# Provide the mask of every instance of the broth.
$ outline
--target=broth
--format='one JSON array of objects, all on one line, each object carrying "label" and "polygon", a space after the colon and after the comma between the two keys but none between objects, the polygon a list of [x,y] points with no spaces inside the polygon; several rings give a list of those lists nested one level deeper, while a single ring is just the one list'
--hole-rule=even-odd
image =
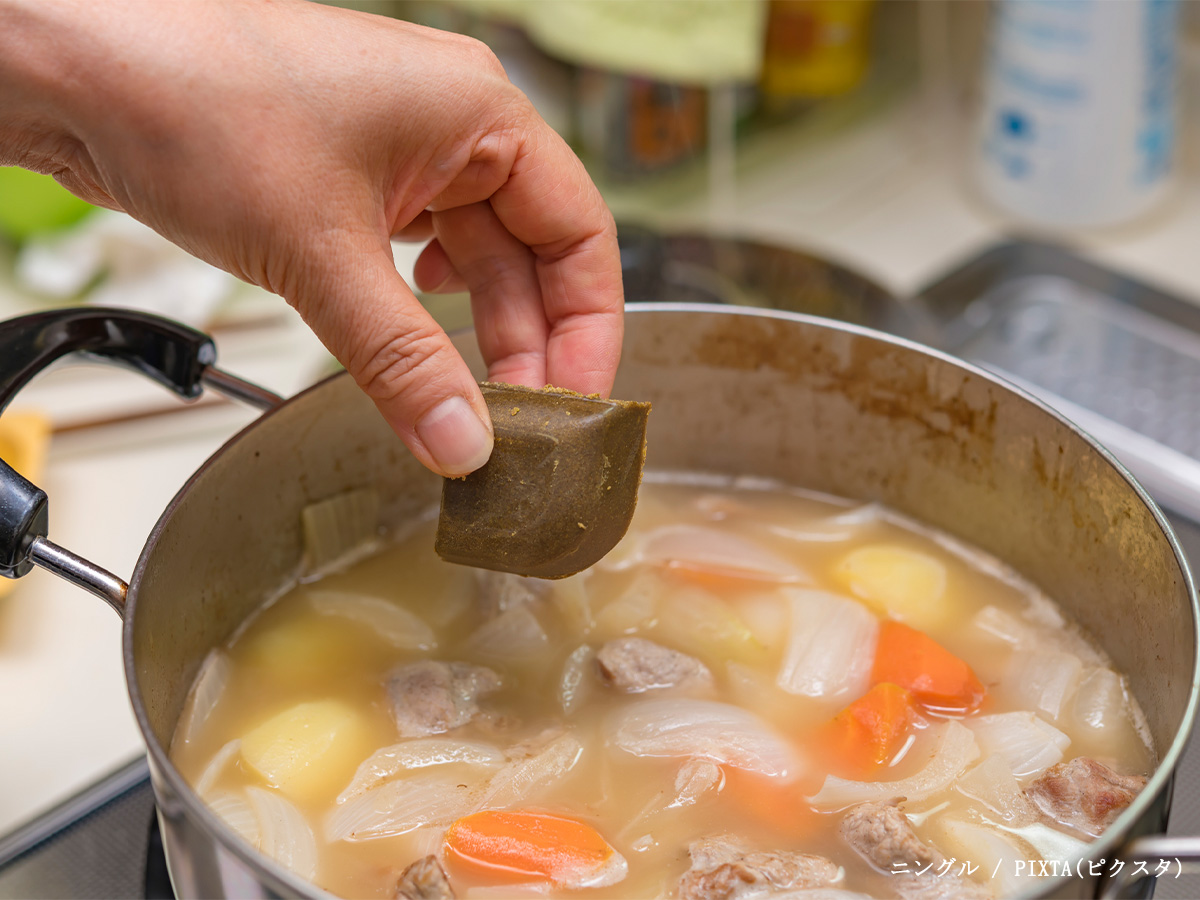
[{"label": "broth", "polygon": [[[888,816],[897,791],[905,824],[936,855],[940,886],[1000,894],[1032,886],[1016,877],[1016,861],[1073,857],[1100,825],[1040,809],[1049,766],[1084,757],[1125,776],[1149,775],[1155,763],[1135,701],[1099,650],[1068,625],[1052,602],[995,560],[881,509],[765,483],[647,476],[630,532],[593,570],[557,582],[532,581],[448,565],[432,553],[435,510],[395,543],[345,569],[296,586],[266,604],[203,668],[172,744],[171,756],[199,795],[249,841],[331,892],[348,897],[391,897],[410,863],[437,855],[457,897],[535,894],[553,882],[558,893],[717,898],[787,890],[787,879],[762,861],[762,853],[801,851],[833,861],[832,889],[885,897],[934,889],[916,880],[922,857],[872,864],[852,845],[850,810]],[[446,830],[454,822],[509,828],[512,822],[468,817],[482,809],[506,809],[578,821],[597,832],[614,852],[591,869],[569,858],[560,872],[534,877],[474,863]],[[889,667],[937,666],[941,687],[892,688]],[[736,835],[707,861],[701,840]],[[454,703],[422,705],[439,684]],[[922,656],[923,634],[943,650]],[[738,884],[716,884],[718,868]]]}]

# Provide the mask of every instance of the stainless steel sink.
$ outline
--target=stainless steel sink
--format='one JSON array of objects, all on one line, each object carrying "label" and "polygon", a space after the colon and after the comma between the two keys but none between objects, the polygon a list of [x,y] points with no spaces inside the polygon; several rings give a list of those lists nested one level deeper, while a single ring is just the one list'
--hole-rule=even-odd
[{"label": "stainless steel sink", "polygon": [[927,339],[948,352],[977,363],[1025,387],[1083,427],[1114,453],[1165,508],[1200,522],[1200,307],[1109,271],[1053,246],[1025,243],[996,246],[920,292],[916,308]]}]

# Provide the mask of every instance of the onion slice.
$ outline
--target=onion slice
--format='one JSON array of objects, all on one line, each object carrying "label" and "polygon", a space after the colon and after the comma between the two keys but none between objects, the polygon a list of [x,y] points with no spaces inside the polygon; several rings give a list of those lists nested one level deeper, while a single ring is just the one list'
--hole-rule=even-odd
[{"label": "onion slice", "polygon": [[584,644],[576,648],[568,657],[564,665],[559,681],[558,701],[565,715],[571,715],[581,704],[591,692],[594,684],[593,680],[589,677],[595,666],[596,653],[590,645]]},{"label": "onion slice", "polygon": [[546,787],[556,782],[573,769],[582,755],[583,747],[579,740],[571,734],[563,734],[524,757],[515,759],[492,776],[479,803],[479,808],[502,808],[536,799],[537,794]]},{"label": "onion slice", "polygon": [[447,825],[477,808],[480,789],[478,769],[462,765],[447,765],[421,770],[409,776],[384,782],[349,798],[326,817],[324,825],[326,839],[332,842],[340,840],[355,842],[404,834],[426,825]]},{"label": "onion slice", "polygon": [[296,806],[274,792],[255,787],[248,787],[247,794],[250,804],[254,810],[260,825],[259,850],[306,880],[313,880],[317,874],[318,854],[315,837],[304,816]]},{"label": "onion slice", "polygon": [[991,809],[1005,825],[1017,827],[1033,823],[1040,818],[1038,810],[1025,795],[1007,763],[1001,756],[991,755],[959,778],[956,784],[957,789],[965,795],[981,802]]},{"label": "onion slice", "polygon": [[811,578],[793,563],[757,543],[738,534],[716,528],[690,525],[673,525],[659,528],[640,536],[637,550],[607,568],[626,568],[638,564],[648,564],[710,576],[767,584],[792,584],[811,583]]},{"label": "onion slice", "polygon": [[305,507],[300,515],[307,566],[309,572],[321,572],[347,564],[363,555],[377,544],[380,501],[377,491],[369,488],[346,491]]},{"label": "onion slice", "polygon": [[1016,648],[1034,647],[1038,641],[1037,628],[1006,610],[990,605],[982,608],[972,619],[971,627],[990,638],[1004,642]]},{"label": "onion slice", "polygon": [[397,649],[420,650],[431,650],[436,648],[437,642],[432,628],[415,614],[406,609],[380,597],[333,590],[313,590],[308,593],[308,602],[311,608],[320,615],[341,617],[367,628]]},{"label": "onion slice", "polygon": [[1073,836],[1044,822],[1037,822],[1018,828],[1003,828],[1002,830],[1021,839],[1030,845],[1035,852],[1031,858],[1039,857],[1049,860],[1068,860],[1082,858],[1087,854],[1088,842]]},{"label": "onion slice", "polygon": [[[939,820],[936,827],[939,848],[971,863],[990,876],[995,875],[993,885],[996,889],[996,896],[1009,897],[1020,895],[1031,886],[1032,876],[1018,874],[1017,861],[1031,860],[1031,848],[990,826],[952,817]],[[1037,867],[1025,866],[1030,870]]]},{"label": "onion slice", "polygon": [[790,606],[791,624],[783,663],[777,679],[778,686],[789,693],[830,699],[841,699],[865,693],[879,631],[878,621],[868,609],[856,601],[835,594],[815,590],[789,589],[786,593]]},{"label": "onion slice", "polygon": [[1070,715],[1077,726],[1097,736],[1108,734],[1130,722],[1129,708],[1123,679],[1109,668],[1094,668],[1084,676],[1070,705]]},{"label": "onion slice", "polygon": [[721,767],[711,761],[698,759],[687,759],[680,766],[675,775],[673,792],[659,791],[633,819],[628,822],[621,834],[623,839],[638,830],[645,831],[654,820],[667,813],[677,814],[697,804],[708,795],[719,793],[725,786],[725,775]]},{"label": "onion slice", "polygon": [[1055,650],[1037,649],[1018,649],[1010,660],[1006,679],[1007,691],[1016,701],[1016,706],[1041,712],[1053,720],[1057,720],[1067,700],[1073,695],[1081,679],[1083,668],[1081,661],[1073,654]]},{"label": "onion slice", "polygon": [[765,775],[782,778],[796,774],[799,761],[791,745],[754,714],[733,705],[713,701],[676,698],[643,700],[627,706],[610,719],[610,741],[624,751],[639,757],[695,757]]},{"label": "onion slice", "polygon": [[222,696],[229,681],[232,670],[232,662],[226,653],[219,649],[214,649],[207,655],[200,668],[199,674],[190,693],[187,704],[177,731],[185,743],[193,740],[207,721]]},{"label": "onion slice", "polygon": [[837,542],[849,540],[882,518],[881,507],[873,503],[848,508],[836,513],[810,513],[798,516],[794,497],[784,493],[780,498],[778,484],[761,485],[761,492],[770,492],[766,497],[768,503],[750,503],[724,493],[702,495],[694,503],[695,507],[711,521],[733,521],[765,529],[774,534],[799,542]]},{"label": "onion slice", "polygon": [[204,798],[210,809],[227,825],[249,844],[257,848],[260,841],[260,831],[259,818],[247,800],[237,792],[221,791],[210,795]]},{"label": "onion slice", "polygon": [[595,624],[587,582],[591,574],[590,569],[583,572],[555,581],[550,589],[549,596],[552,603],[556,606],[570,633],[578,638],[583,638],[594,628]]},{"label": "onion slice", "polygon": [[975,717],[968,722],[984,755],[999,755],[1018,779],[1033,776],[1058,763],[1071,742],[1069,737],[1031,712],[1018,711]]},{"label": "onion slice", "polygon": [[207,799],[227,765],[239,755],[241,747],[241,739],[235,739],[228,742],[219,749],[194,783],[193,787],[197,795],[203,799]]},{"label": "onion slice", "polygon": [[883,518],[882,509],[878,504],[869,503],[832,516],[799,525],[795,524],[794,513],[790,513],[778,522],[763,523],[775,534],[804,543],[815,542],[837,542],[850,540]]},{"label": "onion slice", "polygon": [[921,770],[908,778],[887,782],[865,782],[851,781],[834,776],[827,776],[820,790],[807,800],[815,807],[832,810],[863,802],[886,801],[901,797],[913,801],[923,799],[949,786],[980,753],[972,731],[957,721],[952,719],[944,725],[932,760]]},{"label": "onion slice", "polygon": [[349,785],[337,797],[336,802],[341,805],[351,798],[368,790],[409,770],[456,763],[495,768],[504,762],[504,756],[498,747],[479,741],[429,737],[405,741],[382,748],[373,754],[359,766]]}]

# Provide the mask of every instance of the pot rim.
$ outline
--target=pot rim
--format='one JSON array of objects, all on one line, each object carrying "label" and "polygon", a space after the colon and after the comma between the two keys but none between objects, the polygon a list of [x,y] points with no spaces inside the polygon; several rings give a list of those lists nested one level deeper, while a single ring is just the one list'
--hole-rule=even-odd
[{"label": "pot rim", "polygon": [[[874,339],[937,359],[1001,387],[1055,419],[1089,444],[1123,479],[1147,507],[1169,543],[1185,584],[1191,608],[1194,651],[1188,700],[1176,733],[1140,794],[1097,839],[1084,845],[1083,853],[1071,857],[1071,863],[1103,855],[1124,843],[1133,827],[1160,795],[1168,791],[1181,757],[1192,735],[1200,699],[1200,603],[1191,570],[1176,536],[1163,511],[1123,464],[1085,431],[1031,393],[988,370],[937,349],[871,328],[816,316],[774,309],[694,303],[640,303],[625,308],[625,314],[676,312],[683,314],[735,315],[796,322]],[[170,759],[167,749],[156,740],[146,712],[133,657],[133,631],[143,573],[162,533],[181,500],[219,458],[232,451],[245,435],[288,405],[338,379],[350,376],[343,371],[317,382],[246,425],[214,452],[176,493],[152,529],[141,552],[131,578],[122,629],[122,655],[130,701],[152,763],[152,770],[167,782],[172,791],[209,832],[218,835],[224,848],[254,869],[263,870],[294,895],[335,899],[335,895],[300,877],[249,846],[200,800]],[[1049,885],[1043,884],[1038,890],[1020,896],[1041,896]],[[456,330],[451,337],[466,336],[473,328]],[[1071,875],[1051,879],[1050,884],[1064,883]]]}]

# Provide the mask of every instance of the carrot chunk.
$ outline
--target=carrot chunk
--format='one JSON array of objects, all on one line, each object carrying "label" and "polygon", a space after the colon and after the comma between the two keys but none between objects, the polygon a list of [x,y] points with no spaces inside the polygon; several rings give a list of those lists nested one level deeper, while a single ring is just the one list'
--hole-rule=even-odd
[{"label": "carrot chunk", "polygon": [[485,810],[459,819],[450,826],[445,838],[447,861],[454,867],[491,882],[514,882],[547,881],[558,887],[574,888],[610,885],[623,878],[627,870],[626,862],[593,827],[577,820],[537,812]]},{"label": "carrot chunk", "polygon": [[872,684],[889,682],[908,689],[920,705],[931,711],[946,713],[965,714],[978,708],[985,695],[985,689],[968,665],[924,633],[898,622],[890,621],[881,626],[871,678]]},{"label": "carrot chunk", "polygon": [[830,720],[822,731],[822,743],[832,767],[840,774],[849,777],[863,778],[894,759],[907,739],[916,715],[915,700],[910,690],[890,682],[880,682]]}]

